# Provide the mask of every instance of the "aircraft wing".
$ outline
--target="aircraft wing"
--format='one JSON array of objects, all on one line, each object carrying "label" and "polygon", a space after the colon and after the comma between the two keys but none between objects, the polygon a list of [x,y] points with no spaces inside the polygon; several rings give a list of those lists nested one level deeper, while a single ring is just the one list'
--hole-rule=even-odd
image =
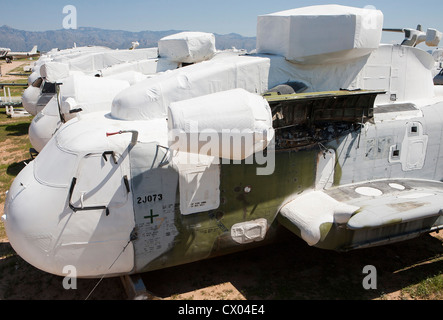
[{"label": "aircraft wing", "polygon": [[443,182],[420,180],[393,179],[391,180],[380,180],[334,187],[330,189],[305,193],[284,205],[280,210],[280,214],[284,221],[283,225],[287,226],[291,224],[299,230],[303,239],[310,245],[314,245],[324,238],[327,224],[338,223],[351,230],[359,230],[367,228],[374,228],[413,221],[443,215]]}]

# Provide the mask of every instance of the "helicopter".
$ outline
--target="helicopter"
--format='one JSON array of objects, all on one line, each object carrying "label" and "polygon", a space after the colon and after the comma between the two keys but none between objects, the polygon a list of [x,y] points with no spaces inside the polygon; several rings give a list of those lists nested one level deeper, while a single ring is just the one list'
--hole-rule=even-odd
[{"label": "helicopter", "polygon": [[[136,50],[112,50],[108,48],[98,47],[91,47],[91,48],[73,51],[68,49],[61,52],[48,54],[39,59],[34,67],[33,72],[28,80],[29,87],[24,91],[22,98],[23,106],[30,114],[35,115],[41,111],[56,93],[56,85],[57,81],[75,74],[97,75],[100,71],[120,64],[134,62],[142,60],[152,60],[158,56],[157,48],[144,48]],[[131,71],[128,66],[127,71]]]},{"label": "helicopter", "polygon": [[66,265],[75,266],[78,278],[114,277],[157,270],[252,248],[273,241],[282,225],[299,236],[310,246],[327,250],[346,251],[382,245],[408,239],[443,228],[443,155],[441,151],[443,107],[443,90],[434,85],[431,72],[435,62],[427,52],[410,45],[380,44],[383,22],[382,11],[334,5],[299,8],[258,17],[256,53],[223,56],[169,71],[141,81],[117,93],[109,110],[77,115],[59,128],[35,159],[18,174],[7,194],[3,219],[11,245],[21,257],[39,269],[61,276]]},{"label": "helicopter", "polygon": [[[43,106],[42,110],[36,114],[29,128],[29,138],[33,148],[32,153],[33,155],[41,151],[47,142],[63,123],[74,117],[77,112],[85,113],[110,109],[112,101],[116,94],[130,86],[147,78],[152,78],[165,72],[225,55],[235,55],[243,52],[236,50],[215,50],[215,35],[210,33],[183,32],[165,37],[159,40],[158,57],[154,58],[117,63],[111,66],[85,73],[77,70],[64,72],[64,66],[60,67],[58,63],[43,63],[39,71],[42,75],[39,82],[34,82],[41,90],[29,87],[23,96],[27,102],[28,110],[37,110]],[[180,52],[176,46],[182,42],[186,43],[186,47],[192,48],[186,52]],[[198,39],[200,45],[199,50],[194,50],[189,42],[193,39]],[[35,91],[40,95],[38,99],[33,99],[38,103],[33,103],[29,97]],[[76,57],[69,65],[75,64]],[[49,85],[52,90],[45,90]]]}]

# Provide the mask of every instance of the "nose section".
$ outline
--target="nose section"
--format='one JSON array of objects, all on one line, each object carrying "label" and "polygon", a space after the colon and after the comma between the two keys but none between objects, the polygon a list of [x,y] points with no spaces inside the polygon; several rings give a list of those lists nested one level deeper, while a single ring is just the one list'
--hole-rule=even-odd
[{"label": "nose section", "polygon": [[32,121],[29,127],[29,139],[32,145],[37,152],[41,152],[44,147],[52,137],[56,131],[59,125],[59,117],[46,114],[43,114],[41,111]]},{"label": "nose section", "polygon": [[32,195],[33,188],[33,182],[31,177],[33,166],[33,161],[24,168],[17,178],[15,179],[8,192],[5,203],[5,213],[3,217],[5,225],[5,229],[10,243],[16,252],[25,260],[29,263],[38,268],[49,272],[54,273],[48,262],[48,255],[50,251],[50,245],[52,241],[52,235],[48,227],[45,222],[45,217],[37,213],[35,209],[35,200]]},{"label": "nose section", "polygon": [[22,102],[23,106],[27,112],[33,115],[37,115],[37,103],[40,96],[40,88],[31,86],[29,86],[24,92],[22,96]]},{"label": "nose section", "polygon": [[60,120],[60,116],[56,97],[53,97],[44,108],[44,109],[35,116],[30,125],[29,130],[29,138],[32,145],[37,152],[41,152],[43,148],[48,142],[50,140],[61,124]]},{"label": "nose section", "polygon": [[52,187],[37,180],[34,171],[36,166],[35,162],[44,153],[40,153],[36,159],[28,164],[17,176],[7,194],[3,219],[5,223],[5,228],[10,244],[23,259],[35,267],[49,273],[61,276],[67,276],[64,272],[66,266],[75,267],[77,277],[100,277],[104,275],[116,275],[130,272],[133,268],[134,262],[134,254],[132,245],[129,241],[131,229],[127,228],[125,233],[118,233],[119,226],[113,224],[112,220],[108,218],[103,210],[76,212],[69,208],[69,187]]}]

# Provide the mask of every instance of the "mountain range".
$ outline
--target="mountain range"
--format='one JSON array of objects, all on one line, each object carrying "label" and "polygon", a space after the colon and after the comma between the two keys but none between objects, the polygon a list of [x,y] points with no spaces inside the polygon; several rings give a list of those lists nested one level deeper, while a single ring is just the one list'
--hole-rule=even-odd
[{"label": "mountain range", "polygon": [[[38,31],[40,32],[18,30],[5,25],[0,28],[0,47],[4,47],[9,48],[13,51],[30,51],[35,44],[40,52],[46,52],[54,48],[64,49],[73,47],[74,43],[78,46],[86,46],[90,45],[105,46],[114,49],[126,49],[130,48],[133,41],[138,41],[141,48],[157,47],[158,40],[166,36],[176,33],[182,32],[184,30],[150,31],[133,32],[120,30],[110,30],[88,27],[81,27],[77,29],[64,29],[48,31]],[[216,47],[220,50],[229,49],[233,47],[250,51],[256,48],[256,37],[245,37],[235,33],[225,35],[214,34],[216,39]]]}]

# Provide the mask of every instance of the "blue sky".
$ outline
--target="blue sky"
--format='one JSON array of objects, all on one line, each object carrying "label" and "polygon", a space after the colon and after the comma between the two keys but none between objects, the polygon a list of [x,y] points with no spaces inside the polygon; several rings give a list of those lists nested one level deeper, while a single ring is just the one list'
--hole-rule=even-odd
[{"label": "blue sky", "polygon": [[[108,29],[133,31],[154,30],[184,30],[208,32],[223,34],[234,32],[246,36],[255,36],[257,16],[264,14],[311,5],[326,4],[338,4],[358,7],[373,6],[380,10],[384,13],[384,26],[394,28],[414,28],[421,23],[425,31],[428,27],[443,31],[443,0],[425,0],[421,1],[405,0],[400,1],[392,0],[331,0],[256,0],[252,1],[238,0],[154,0],[51,0],[35,1],[21,0],[19,1],[2,1],[0,15],[0,25],[7,25],[14,28],[31,31],[41,31],[61,29],[63,20],[65,16],[62,11],[65,5],[74,5],[77,10],[77,19],[79,27],[94,27]],[[401,38],[400,34],[389,35],[385,42],[390,41],[391,37]]]}]

